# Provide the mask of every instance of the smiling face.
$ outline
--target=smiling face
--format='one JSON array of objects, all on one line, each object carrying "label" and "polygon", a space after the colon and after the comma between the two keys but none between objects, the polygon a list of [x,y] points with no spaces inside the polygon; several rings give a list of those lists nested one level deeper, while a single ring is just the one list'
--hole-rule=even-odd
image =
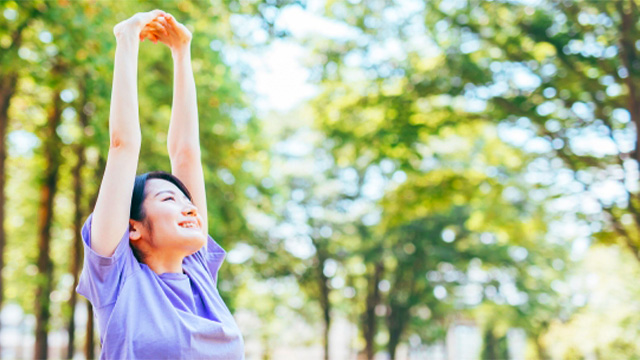
[{"label": "smiling face", "polygon": [[206,237],[202,227],[203,221],[196,208],[185,194],[175,185],[168,181],[160,179],[150,179],[146,182],[144,191],[145,195],[142,205],[145,215],[143,221],[130,220],[130,239],[138,251],[146,256],[159,256],[179,254],[185,256],[192,254],[204,246],[206,242]]}]

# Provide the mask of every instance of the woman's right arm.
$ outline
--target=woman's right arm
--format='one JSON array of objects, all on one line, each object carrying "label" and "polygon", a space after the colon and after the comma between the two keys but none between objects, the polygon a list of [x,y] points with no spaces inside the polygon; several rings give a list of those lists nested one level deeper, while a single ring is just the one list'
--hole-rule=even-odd
[{"label": "woman's right arm", "polygon": [[117,43],[115,55],[114,72],[109,120],[110,145],[105,170],[94,211],[91,229],[91,248],[101,256],[112,256],[124,232],[128,228],[131,200],[137,167],[141,142],[141,135],[138,111],[137,82],[137,69],[140,34],[146,24],[164,12],[157,10],[144,13],[139,13],[115,26],[114,31]]}]

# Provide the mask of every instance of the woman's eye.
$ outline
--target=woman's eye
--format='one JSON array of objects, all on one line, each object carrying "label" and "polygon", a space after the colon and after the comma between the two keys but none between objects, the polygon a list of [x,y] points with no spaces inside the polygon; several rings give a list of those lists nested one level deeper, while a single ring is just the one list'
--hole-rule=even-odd
[{"label": "woman's eye", "polygon": [[168,197],[166,198],[162,201],[166,201],[170,200],[174,201],[175,199],[172,197]]}]

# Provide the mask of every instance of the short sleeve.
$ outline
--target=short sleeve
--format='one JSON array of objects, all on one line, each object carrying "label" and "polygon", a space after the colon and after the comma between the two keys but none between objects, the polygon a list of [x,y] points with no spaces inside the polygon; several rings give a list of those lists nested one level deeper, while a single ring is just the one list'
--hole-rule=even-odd
[{"label": "short sleeve", "polygon": [[81,295],[87,298],[96,309],[112,304],[116,301],[117,297],[125,279],[135,271],[141,268],[131,249],[129,243],[129,229],[124,229],[124,233],[114,253],[111,257],[102,256],[95,252],[91,247],[91,233],[92,213],[84,224],[81,232],[83,241],[84,253],[84,262],[82,271],[76,291]]},{"label": "short sleeve", "polygon": [[205,268],[215,283],[217,282],[217,274],[225,258],[226,254],[225,250],[209,235],[207,237],[207,245],[195,253],[187,257],[192,259],[204,265]]}]

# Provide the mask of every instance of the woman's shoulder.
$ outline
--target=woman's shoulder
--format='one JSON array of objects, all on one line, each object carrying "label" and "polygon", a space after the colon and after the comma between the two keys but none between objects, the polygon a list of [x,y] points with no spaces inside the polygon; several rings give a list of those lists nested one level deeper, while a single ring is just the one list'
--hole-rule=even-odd
[{"label": "woman's shoulder", "polygon": [[85,263],[90,262],[94,262],[98,265],[103,266],[108,266],[120,261],[125,261],[129,262],[134,261],[138,263],[129,244],[129,230],[126,226],[122,231],[122,236],[113,254],[109,256],[100,255],[92,249],[91,229],[93,217],[93,212],[87,218],[82,228],[81,233],[85,250]]},{"label": "woman's shoulder", "polygon": [[113,254],[109,256],[100,255],[91,248],[91,234],[92,214],[89,215],[82,228],[82,235],[84,251],[84,263],[78,286],[75,291],[84,296],[92,303],[94,307],[99,308],[115,302],[124,284],[129,277],[140,269],[140,265],[136,259],[129,245],[129,233],[128,228],[123,229],[123,235]]},{"label": "woman's shoulder", "polygon": [[208,234],[206,244],[199,250],[193,254],[186,257],[183,263],[186,267],[196,266],[203,267],[209,277],[213,277],[214,282],[217,278],[217,274],[226,256],[226,251]]}]

